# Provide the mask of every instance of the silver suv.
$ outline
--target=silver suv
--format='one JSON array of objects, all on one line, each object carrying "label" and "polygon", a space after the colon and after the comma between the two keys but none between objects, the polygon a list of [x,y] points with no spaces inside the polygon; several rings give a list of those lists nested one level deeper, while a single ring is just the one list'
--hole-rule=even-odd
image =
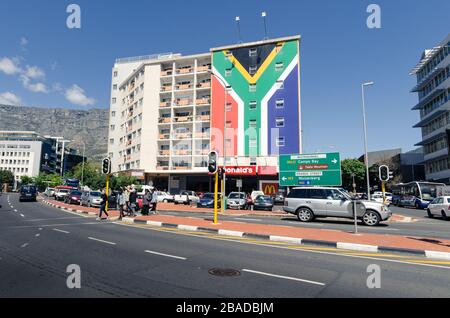
[{"label": "silver suv", "polygon": [[[297,187],[292,189],[285,199],[283,210],[286,212],[297,215],[298,219],[303,222],[310,222],[316,217],[329,217],[354,218],[353,209],[353,202],[350,195],[343,189],[339,188],[321,187]],[[392,213],[384,204],[372,201],[358,200],[356,203],[357,216],[365,225],[372,226],[378,225],[382,221],[388,220],[391,217]]]}]

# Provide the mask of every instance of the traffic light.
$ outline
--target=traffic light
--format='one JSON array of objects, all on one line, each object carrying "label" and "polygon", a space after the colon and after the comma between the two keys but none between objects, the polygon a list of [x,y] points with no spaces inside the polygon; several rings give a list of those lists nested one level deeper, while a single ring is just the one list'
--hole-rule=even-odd
[{"label": "traffic light", "polygon": [[102,173],[105,174],[110,174],[111,172],[111,163],[110,158],[104,158],[102,162]]},{"label": "traffic light", "polygon": [[393,172],[391,171],[389,171],[389,179],[393,179]]},{"label": "traffic light", "polygon": [[209,173],[214,174],[217,172],[218,168],[217,163],[217,159],[218,155],[216,151],[213,151],[209,153],[208,158],[208,169]]},{"label": "traffic light", "polygon": [[381,181],[388,181],[390,179],[391,175],[390,170],[389,172],[389,167],[385,165],[383,165],[379,167],[379,177]]}]

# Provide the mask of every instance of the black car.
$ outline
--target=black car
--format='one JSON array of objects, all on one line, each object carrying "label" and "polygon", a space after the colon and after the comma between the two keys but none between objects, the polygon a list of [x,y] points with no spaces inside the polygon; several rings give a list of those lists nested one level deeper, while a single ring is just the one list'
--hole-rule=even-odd
[{"label": "black car", "polygon": [[267,195],[259,195],[255,200],[253,205],[253,209],[256,210],[263,210],[272,211],[274,205],[274,201],[272,197]]},{"label": "black car", "polygon": [[36,202],[37,193],[37,189],[36,186],[32,185],[25,185],[20,188],[20,195],[19,200],[20,202],[27,201],[32,201]]}]

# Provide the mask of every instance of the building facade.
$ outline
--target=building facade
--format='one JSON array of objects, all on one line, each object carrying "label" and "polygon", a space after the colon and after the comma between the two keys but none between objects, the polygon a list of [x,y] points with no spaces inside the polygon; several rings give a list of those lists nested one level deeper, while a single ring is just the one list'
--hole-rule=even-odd
[{"label": "building facade", "polygon": [[[112,160],[112,172],[137,176],[144,182],[172,192],[187,189],[202,191],[211,191],[211,178],[207,171],[208,152],[215,149],[221,158],[219,163],[223,165],[223,131],[226,124],[227,137],[226,166],[235,169],[228,174],[252,179],[251,188],[258,188],[259,176],[266,175],[268,180],[277,179],[278,153],[301,153],[300,118],[299,36],[213,49],[208,53],[186,56],[172,53],[117,60],[113,68],[110,115],[110,124],[108,153]],[[231,189],[236,182],[229,178]],[[253,171],[246,174],[238,171]],[[232,87],[225,92],[227,85]]]},{"label": "building facade", "polygon": [[417,92],[419,97],[419,102],[411,109],[420,111],[420,121],[413,127],[421,129],[422,135],[422,140],[416,146],[424,146],[424,154],[425,176],[427,180],[450,183],[450,149],[449,145],[450,129],[450,33],[444,40],[435,47],[424,52],[419,62],[410,74],[417,76],[417,84],[412,90],[412,92]]}]

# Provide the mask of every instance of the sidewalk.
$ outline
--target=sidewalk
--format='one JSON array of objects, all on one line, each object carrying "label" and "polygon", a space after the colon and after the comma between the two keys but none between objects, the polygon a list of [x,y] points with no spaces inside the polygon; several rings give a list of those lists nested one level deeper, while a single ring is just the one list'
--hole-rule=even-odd
[{"label": "sidewalk", "polygon": [[[215,233],[220,235],[255,238],[306,245],[324,246],[341,249],[373,252],[400,253],[437,259],[450,260],[450,240],[395,235],[377,234],[357,234],[336,230],[303,228],[288,226],[257,224],[247,222],[225,221],[219,220],[219,224],[214,224],[211,220],[198,217],[172,216],[166,215],[152,215],[150,216],[126,217],[121,221],[129,223],[146,224],[152,226],[177,228],[183,230]],[[74,212],[94,215],[98,213],[98,209],[69,205],[44,198],[44,203]],[[118,211],[111,211],[110,216],[118,218]],[[160,212],[165,210],[157,208]]]}]

